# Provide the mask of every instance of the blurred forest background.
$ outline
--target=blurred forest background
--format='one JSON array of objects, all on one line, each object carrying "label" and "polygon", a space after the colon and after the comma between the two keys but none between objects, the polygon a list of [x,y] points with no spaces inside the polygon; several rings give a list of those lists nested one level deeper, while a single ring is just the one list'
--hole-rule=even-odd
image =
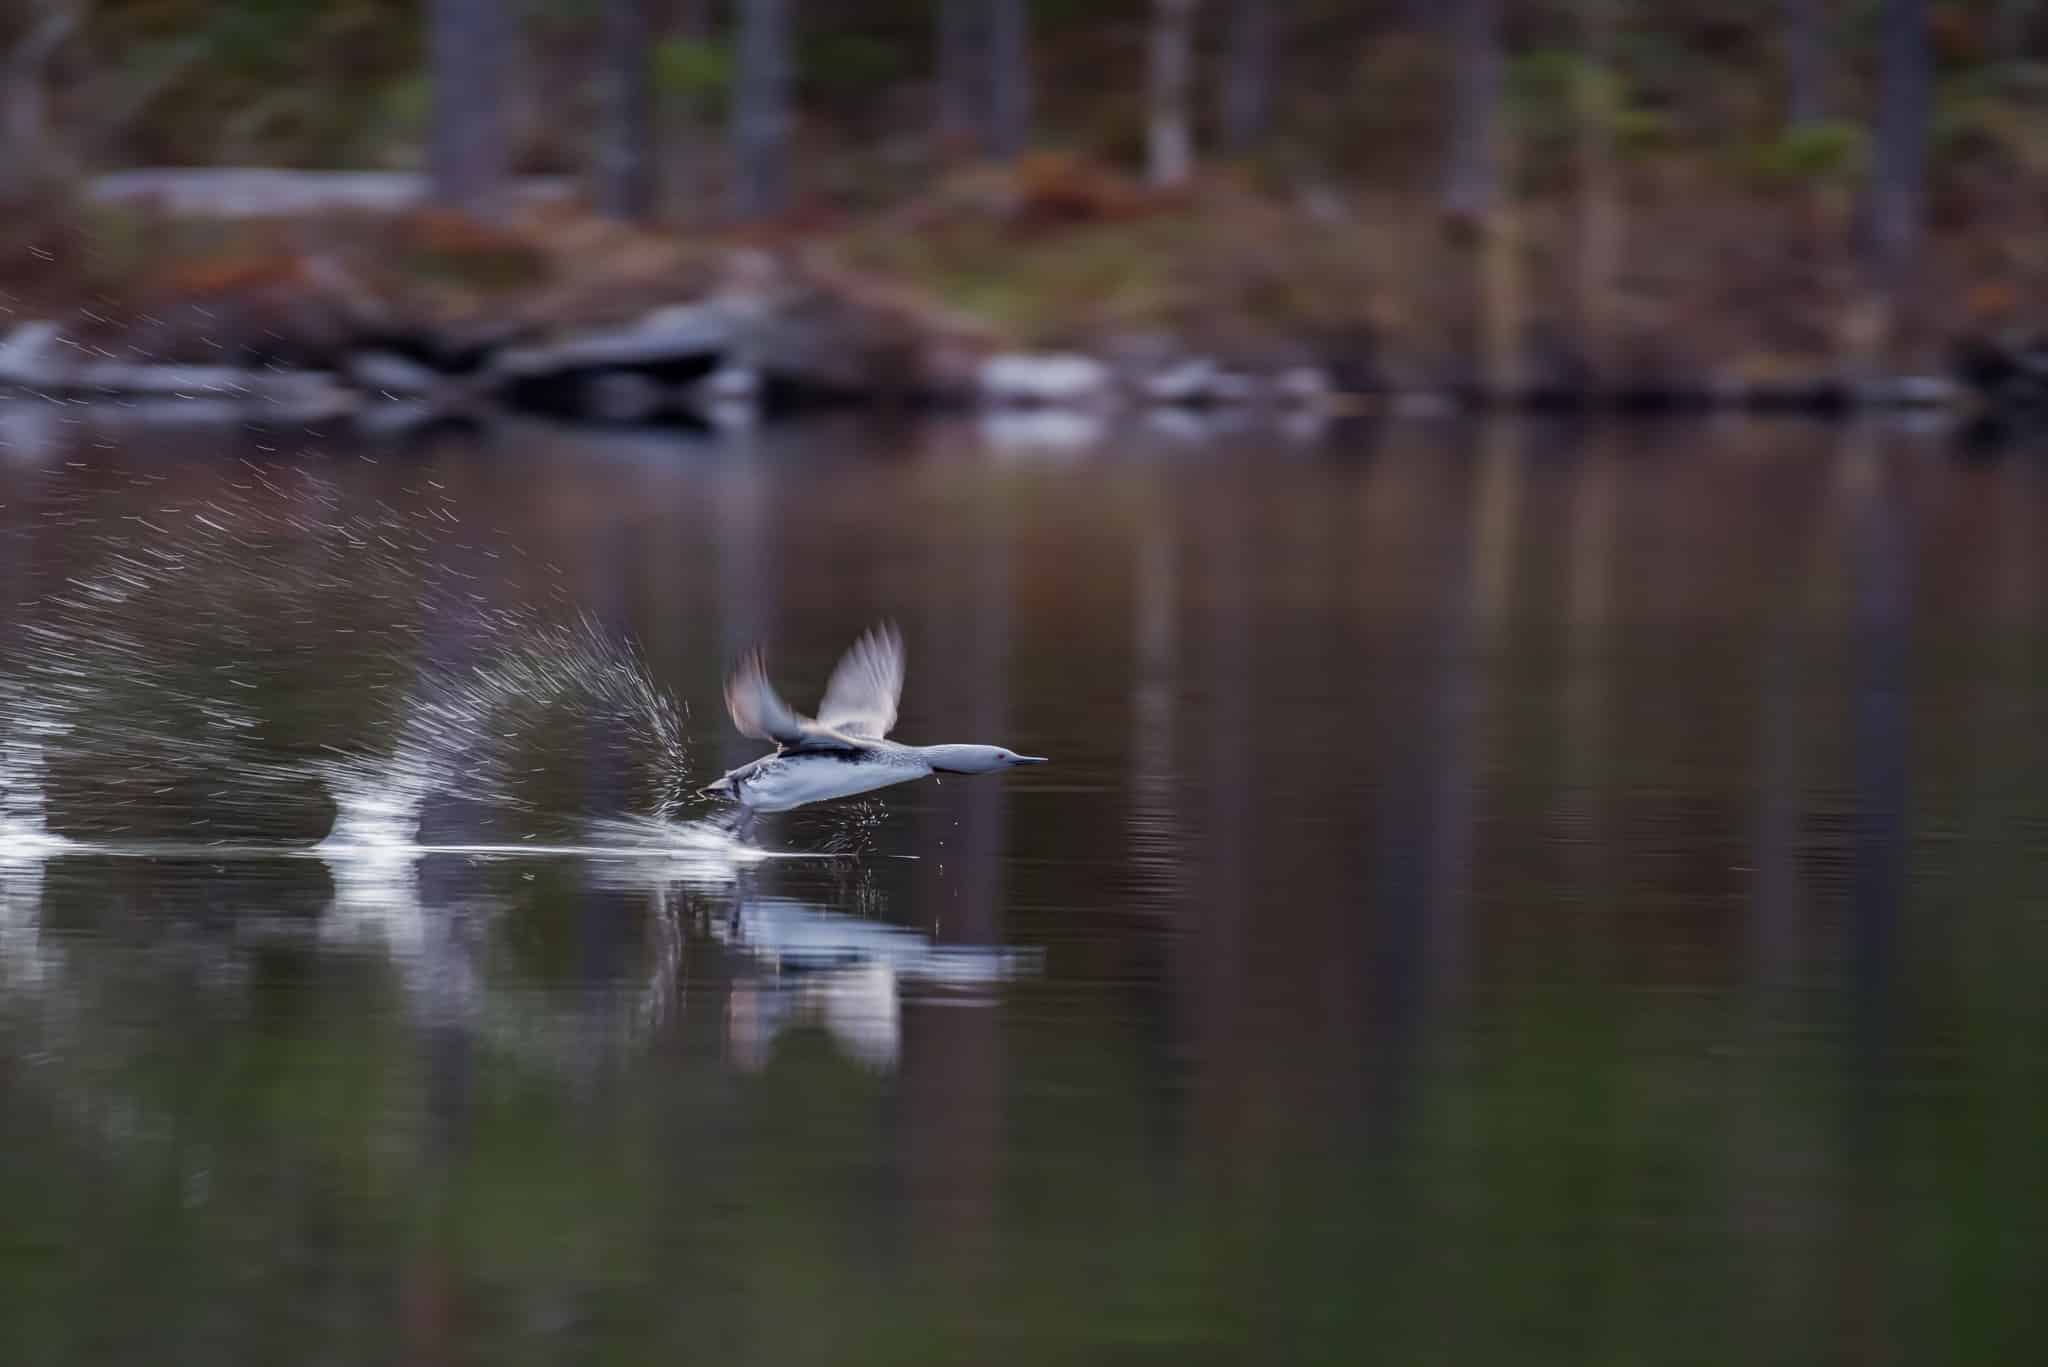
[{"label": "blurred forest background", "polygon": [[[17,310],[52,297],[133,302],[221,278],[225,258],[274,255],[278,238],[179,232],[82,194],[92,175],[124,167],[248,165],[423,172],[441,216],[408,230],[422,268],[482,291],[525,284],[520,255],[548,222],[609,221],[677,248],[745,244],[797,250],[1013,345],[1104,345],[1168,333],[1237,355],[1298,348],[1368,357],[1382,371],[1474,368],[1533,382],[1646,369],[1764,377],[1896,351],[1927,359],[1965,334],[2039,319],[2048,277],[2048,6],[2023,0],[635,0],[12,0],[5,16],[0,284]],[[586,236],[544,258],[547,273],[618,255],[627,239]],[[564,191],[546,215],[509,191],[535,176]]]}]

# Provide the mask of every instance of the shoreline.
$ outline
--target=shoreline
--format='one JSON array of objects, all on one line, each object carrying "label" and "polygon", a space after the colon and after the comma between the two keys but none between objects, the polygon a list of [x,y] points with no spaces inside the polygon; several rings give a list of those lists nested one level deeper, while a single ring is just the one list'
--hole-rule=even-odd
[{"label": "shoreline", "polygon": [[1886,409],[1981,413],[1985,398],[1962,379],[1926,374],[1749,382],[1736,379],[1597,385],[1338,387],[1327,367],[1301,364],[1266,373],[1232,369],[1198,355],[1155,369],[1131,369],[1083,352],[993,352],[966,374],[942,382],[913,368],[869,382],[830,374],[778,350],[757,331],[719,307],[683,305],[660,309],[623,328],[583,331],[539,345],[476,348],[465,366],[451,370],[379,345],[350,348],[333,368],[128,361],[81,344],[51,319],[21,323],[0,335],[0,396],[91,404],[202,404],[253,420],[346,421],[382,413],[378,426],[409,415],[416,421],[486,420],[494,411],[607,426],[673,425],[708,429],[751,425],[820,410],[882,409],[934,413],[1067,413],[1105,417],[1171,412],[1357,418],[1497,413],[1615,415],[1749,414],[1836,417]]},{"label": "shoreline", "polygon": [[[99,233],[122,235],[130,253],[114,275],[51,274],[31,298],[7,297],[13,324],[0,329],[0,395],[90,404],[196,405],[251,421],[351,422],[378,429],[517,414],[599,425],[718,430],[824,410],[1111,415],[1242,413],[1318,420],[1473,413],[1664,415],[1732,413],[1837,418],[1878,410],[1935,411],[2011,429],[2038,428],[2048,410],[2048,336],[1953,323],[1940,366],[1923,345],[1905,369],[1875,367],[1869,347],[1839,345],[1776,358],[1746,351],[1726,316],[1629,348],[1563,324],[1570,298],[1490,300],[1416,265],[1415,294],[1442,307],[1377,323],[1374,299],[1345,297],[1344,263],[1311,265],[1297,283],[1329,276],[1331,288],[1295,294],[1291,308],[1259,316],[1233,311],[1228,290],[1191,314],[1144,322],[1069,291],[1095,251],[1114,251],[1111,281],[1171,279],[1191,299],[1211,249],[1176,237],[1238,214],[1271,233],[1293,220],[1221,188],[1207,210],[1168,207],[1061,228],[1007,228],[978,207],[782,240],[740,241],[623,228],[588,215],[561,180],[521,182],[505,221],[489,224],[423,207],[425,180],[409,174],[176,168],[121,171],[82,183],[73,247],[83,263]],[[1002,312],[1007,296],[980,299],[961,280],[989,280],[1052,311],[1025,321]]]}]

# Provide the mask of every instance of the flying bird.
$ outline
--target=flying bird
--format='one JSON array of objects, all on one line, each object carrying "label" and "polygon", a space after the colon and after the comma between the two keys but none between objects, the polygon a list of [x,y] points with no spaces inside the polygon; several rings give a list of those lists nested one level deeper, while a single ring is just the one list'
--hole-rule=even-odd
[{"label": "flying bird", "polygon": [[699,793],[730,800],[741,808],[740,833],[747,832],[756,813],[784,811],[812,803],[851,796],[935,774],[982,774],[1048,761],[988,744],[909,746],[885,739],[896,723],[905,669],[904,642],[894,626],[886,623],[868,631],[841,658],[830,679],[815,719],[795,712],[772,688],[759,648],[745,653],[726,681],[725,701],[734,724],[743,735],[777,744],[773,753],[731,771]]}]

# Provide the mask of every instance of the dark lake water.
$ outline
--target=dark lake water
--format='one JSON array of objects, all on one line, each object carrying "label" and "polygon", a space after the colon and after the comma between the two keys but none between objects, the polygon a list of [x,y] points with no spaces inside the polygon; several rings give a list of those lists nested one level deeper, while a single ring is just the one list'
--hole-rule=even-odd
[{"label": "dark lake water", "polygon": [[[827,425],[717,442],[522,429],[387,445],[63,425],[14,413],[0,467],[0,1362],[87,1363],[2005,1362],[2048,1350],[2048,799],[2047,470],[2033,457],[1965,462],[1934,437],[1784,424],[1608,427],[1401,425],[1299,438],[1138,433],[1086,450],[954,429]],[[766,860],[734,854],[685,794],[758,749],[731,732],[718,697],[726,665],[755,639],[799,706],[859,629],[888,615],[911,653],[900,738],[994,742],[1055,759],[1048,769],[916,785],[763,825]]]}]

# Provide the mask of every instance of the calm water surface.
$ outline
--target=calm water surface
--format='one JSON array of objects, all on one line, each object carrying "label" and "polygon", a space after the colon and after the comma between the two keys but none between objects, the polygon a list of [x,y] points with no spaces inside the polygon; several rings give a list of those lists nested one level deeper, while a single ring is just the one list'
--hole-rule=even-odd
[{"label": "calm water surface", "polygon": [[[2048,986],[2046,477],[2030,458],[1966,464],[1930,438],[1785,426],[1389,428],[1309,442],[1136,436],[1088,452],[989,444],[970,430],[828,427],[715,443],[518,429],[393,447],[43,426],[0,446],[0,665],[8,682],[0,894],[0,1352],[5,1363],[1844,1362],[2029,1361],[2048,1348]],[[1013,777],[917,785],[764,828],[778,860],[735,860],[675,798],[755,751],[725,724],[718,682],[733,653],[758,638],[801,705],[860,627],[898,618],[913,657],[899,736],[1001,743],[1057,762]],[[401,841],[525,850],[309,850],[338,815]]]}]

